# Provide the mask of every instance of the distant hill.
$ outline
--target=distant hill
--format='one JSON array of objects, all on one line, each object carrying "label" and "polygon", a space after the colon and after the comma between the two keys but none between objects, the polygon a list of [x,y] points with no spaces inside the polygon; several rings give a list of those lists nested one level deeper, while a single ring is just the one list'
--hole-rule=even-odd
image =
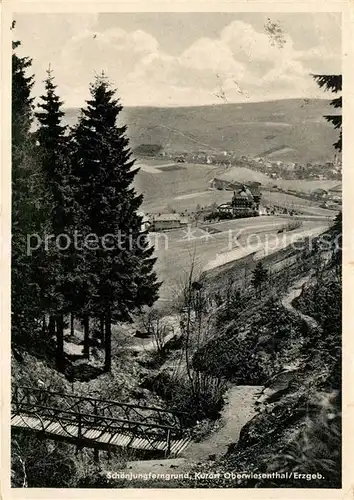
[{"label": "distant hill", "polygon": [[[255,103],[226,104],[211,106],[169,108],[145,107],[124,108],[121,117],[122,123],[128,124],[128,135],[133,149],[150,144],[156,147],[161,147],[161,151],[204,151],[209,153],[227,150],[235,151],[239,156],[244,155],[259,156],[263,154],[275,159],[303,162],[312,161],[325,161],[332,158],[334,153],[332,144],[337,138],[337,134],[322,116],[335,112],[329,105],[329,100],[314,99],[307,102],[302,99],[290,99]],[[66,110],[66,122],[71,125],[77,121],[78,109],[71,108]]]}]

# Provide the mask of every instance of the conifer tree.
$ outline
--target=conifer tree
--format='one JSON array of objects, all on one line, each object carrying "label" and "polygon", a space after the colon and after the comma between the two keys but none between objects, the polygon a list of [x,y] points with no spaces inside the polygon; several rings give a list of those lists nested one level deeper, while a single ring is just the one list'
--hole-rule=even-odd
[{"label": "conifer tree", "polygon": [[[342,75],[312,75],[320,87],[337,94],[342,91]],[[339,138],[333,145],[336,150],[342,151],[342,114],[337,114],[333,115],[325,115],[326,120],[332,123],[335,129],[339,129],[340,133]],[[342,108],[342,97],[340,96],[331,100],[331,104],[335,109]]]},{"label": "conifer tree", "polygon": [[[34,141],[31,132],[33,117],[33,99],[30,94],[34,83],[33,75],[28,75],[28,71],[31,67],[32,60],[27,57],[19,57],[17,50],[21,44],[18,40],[12,43],[13,50],[12,59],[12,246],[11,250],[12,266],[11,272],[12,314],[12,345],[33,346],[32,337],[38,333],[42,316],[40,298],[40,289],[39,285],[40,273],[37,260],[27,252],[27,237],[32,234],[42,232],[45,218],[42,202],[45,196],[41,187],[41,173],[35,160]],[[12,29],[16,26],[13,22]]]},{"label": "conifer tree", "polygon": [[[35,115],[39,123],[39,127],[35,134],[37,139],[37,155],[41,165],[44,183],[48,195],[47,202],[47,208],[49,216],[48,225],[48,233],[56,235],[65,234],[67,221],[65,215],[65,207],[66,201],[70,195],[70,189],[69,178],[67,138],[65,136],[66,127],[61,124],[64,113],[61,109],[62,103],[56,93],[56,87],[50,66],[47,71],[47,77],[45,81],[45,92],[42,96]],[[55,244],[48,248],[42,256],[42,264],[45,269],[45,278],[42,282],[43,293],[42,297],[44,313],[49,314],[49,332],[51,336],[56,332],[57,340],[57,365],[60,370],[63,365],[63,315],[65,311],[61,284],[65,278],[63,262],[65,258]]]},{"label": "conifer tree", "polygon": [[54,83],[54,79],[51,69],[49,65],[45,82],[45,94],[40,97],[41,101],[38,105],[39,110],[34,114],[39,122],[39,128],[36,134],[41,150],[43,169],[46,176],[46,181],[50,186],[55,202],[62,204],[62,190],[61,188],[65,174],[65,166],[60,163],[61,157],[65,144],[65,135],[66,127],[61,124],[64,113],[61,109],[63,103],[55,92],[57,87]]},{"label": "conifer tree", "polygon": [[[12,58],[12,141],[14,158],[18,159],[16,155],[21,156],[21,143],[27,143],[30,139],[30,130],[33,119],[33,98],[30,94],[34,84],[34,79],[33,75],[27,76],[27,70],[31,68],[32,60],[28,57],[19,57],[15,50],[21,46],[21,42],[17,40],[12,42],[12,47],[13,51]],[[15,22],[13,22],[11,30],[15,29]]]},{"label": "conifer tree", "polygon": [[105,367],[108,372],[111,368],[111,323],[117,321],[129,321],[131,312],[145,305],[151,306],[157,298],[159,285],[153,268],[155,261],[146,233],[141,230],[142,218],[137,214],[142,201],[142,196],[137,194],[132,186],[133,179],[138,171],[134,166],[126,135],[126,127],[116,125],[122,107],[103,74],[91,86],[91,99],[87,101],[87,106],[81,110],[79,122],[73,131],[74,154],[73,171],[76,187],[76,199],[81,208],[84,219],[83,224],[101,243],[94,249],[86,250],[86,262],[90,262],[88,280],[92,288],[92,297],[90,305],[90,314],[100,319],[105,326]]},{"label": "conifer tree", "polygon": [[[340,268],[342,256],[342,214],[341,210],[336,217],[331,231],[334,239],[334,245],[332,261]],[[313,76],[320,87],[332,92],[337,93],[342,91],[342,75],[313,75]],[[325,118],[333,124],[335,129],[339,129],[340,133],[338,141],[332,145],[335,149],[341,152],[342,150],[342,115],[326,115]],[[331,100],[331,104],[335,109],[342,108],[342,97],[340,96]]]}]

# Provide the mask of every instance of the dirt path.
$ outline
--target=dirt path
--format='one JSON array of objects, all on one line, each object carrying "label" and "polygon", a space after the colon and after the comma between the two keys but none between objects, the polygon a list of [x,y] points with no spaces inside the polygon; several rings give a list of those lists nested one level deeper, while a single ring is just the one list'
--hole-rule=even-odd
[{"label": "dirt path", "polygon": [[[294,364],[284,367],[285,372],[280,374],[276,382],[276,387],[269,388],[265,390],[263,386],[232,386],[226,394],[226,400],[221,415],[218,428],[199,442],[191,442],[178,458],[173,458],[142,461],[134,461],[127,464],[124,470],[134,473],[158,472],[167,474],[171,472],[178,473],[188,471],[193,464],[207,461],[212,457],[217,459],[224,455],[228,450],[229,445],[238,442],[241,430],[257,413],[256,401],[260,403],[262,399],[266,400],[270,394],[282,389],[279,384],[287,384],[287,377],[291,377],[292,371],[298,368],[299,360],[294,360]],[[302,313],[291,304],[301,293],[304,285],[312,278],[308,276],[295,282],[282,299],[283,306],[308,324],[310,328],[318,328],[318,324],[315,319]],[[144,349],[149,349],[151,345],[151,339],[145,344]]]},{"label": "dirt path", "polygon": [[[221,427],[204,440],[198,443],[193,443],[183,452],[182,456],[189,462],[196,462],[204,460],[210,455],[215,454],[218,456],[226,453],[229,444],[238,441],[240,432],[243,426],[256,415],[255,402],[263,391],[263,386],[236,386],[229,389],[227,400],[221,415]],[[318,324],[315,319],[302,313],[292,305],[293,300],[301,294],[304,284],[309,281],[310,275],[297,281],[283,298],[282,303],[285,308],[295,314],[306,322],[310,328],[318,328]],[[294,362],[294,366],[287,366],[286,370],[296,369],[298,364]]]},{"label": "dirt path", "polygon": [[260,386],[235,386],[228,391],[227,400],[221,415],[221,424],[220,428],[205,439],[198,443],[191,443],[181,455],[188,462],[194,462],[205,461],[209,455],[216,454],[217,457],[225,454],[230,444],[238,441],[240,432],[242,428],[247,422],[253,418],[256,413],[255,406],[255,402],[264,387]]},{"label": "dirt path", "polygon": [[319,328],[318,322],[312,317],[304,314],[293,306],[292,303],[294,299],[300,296],[302,292],[303,286],[309,281],[310,277],[309,276],[304,278],[299,279],[294,285],[292,285],[289,291],[286,296],[282,300],[282,304],[286,309],[299,317],[304,320],[311,329]]},{"label": "dirt path", "polygon": [[192,443],[176,458],[161,459],[142,461],[134,461],[127,463],[125,468],[121,470],[125,472],[130,472],[134,474],[154,472],[161,474],[188,472],[194,464],[207,461],[210,455],[216,455],[216,458],[223,455],[227,452],[228,446],[232,443],[237,443],[241,429],[247,422],[253,418],[256,413],[255,406],[255,402],[258,398],[263,388],[262,386],[234,386],[228,392],[227,397],[227,401],[222,412],[219,429],[203,440],[198,443]]}]

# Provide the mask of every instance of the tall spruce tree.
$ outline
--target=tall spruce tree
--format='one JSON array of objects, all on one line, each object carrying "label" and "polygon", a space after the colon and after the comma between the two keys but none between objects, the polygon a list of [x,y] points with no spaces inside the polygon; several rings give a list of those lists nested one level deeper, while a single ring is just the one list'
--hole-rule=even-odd
[{"label": "tall spruce tree", "polygon": [[[12,43],[13,50],[12,59],[12,246],[11,250],[12,264],[11,288],[12,298],[12,346],[33,347],[33,337],[38,333],[42,316],[41,305],[41,296],[39,282],[38,261],[27,250],[27,238],[34,233],[42,233],[46,215],[42,205],[45,195],[41,186],[41,173],[36,162],[34,140],[31,130],[33,119],[33,99],[30,94],[34,83],[33,75],[28,75],[28,71],[31,67],[32,60],[27,57],[20,57],[17,52],[21,44],[18,40]],[[13,22],[12,29],[16,26]]]},{"label": "tall spruce tree", "polygon": [[[47,77],[45,81],[45,93],[41,96],[38,106],[39,110],[35,113],[40,128],[36,131],[37,145],[37,155],[41,164],[44,183],[48,195],[47,204],[49,217],[48,234],[60,235],[66,233],[67,218],[65,212],[66,199],[70,198],[69,168],[67,139],[65,135],[66,127],[61,124],[64,113],[61,109],[63,103],[56,94],[56,87],[50,66],[47,71]],[[62,287],[65,276],[63,262],[65,258],[55,244],[48,248],[42,258],[42,264],[45,269],[44,277],[42,281],[43,295],[43,309],[49,316],[49,335],[53,335],[55,329],[57,340],[57,367],[62,370],[64,354],[63,327],[64,323],[62,317],[66,309],[63,298]]]},{"label": "tall spruce tree", "polygon": [[[321,88],[336,93],[336,94],[342,91],[342,75],[313,75],[313,77]],[[332,123],[335,129],[339,129],[340,133],[339,138],[333,145],[337,151],[342,151],[342,114],[335,114],[333,115],[325,115],[326,120]],[[340,96],[331,100],[331,104],[335,109],[342,108],[342,97]]]},{"label": "tall spruce tree", "polygon": [[[340,268],[342,260],[342,213],[341,210],[336,217],[331,231],[333,236],[333,252],[332,261]],[[342,91],[342,75],[313,75],[313,76],[320,87],[332,92],[337,93]],[[334,125],[334,128],[340,130],[339,139],[333,145],[335,149],[341,152],[342,150],[342,117],[341,113],[336,115],[326,115],[325,118]],[[342,108],[342,97],[340,96],[331,100],[331,104],[335,109]]]},{"label": "tall spruce tree", "polygon": [[73,141],[75,150],[73,164],[73,174],[76,185],[76,199],[81,207],[84,218],[83,224],[100,242],[95,248],[85,250],[89,264],[89,281],[93,291],[90,303],[90,315],[100,319],[105,328],[104,334],[105,346],[105,368],[108,372],[111,368],[111,324],[115,321],[129,321],[131,312],[145,305],[151,306],[157,298],[159,286],[153,267],[156,259],[152,257],[153,249],[149,244],[146,232],[141,230],[142,218],[137,214],[142,201],[142,196],[137,194],[132,185],[133,180],[138,171],[134,166],[126,135],[126,126],[117,126],[117,118],[123,108],[103,74],[90,87],[91,99],[87,101],[87,107],[82,109],[78,124],[73,131]]},{"label": "tall spruce tree", "polygon": [[65,167],[60,157],[63,153],[66,145],[66,140],[65,133],[67,127],[62,125],[62,120],[64,113],[61,108],[63,103],[55,92],[57,87],[54,83],[54,77],[49,65],[45,82],[45,94],[39,97],[41,100],[38,105],[40,111],[36,111],[35,115],[39,123],[39,127],[36,134],[41,152],[43,169],[46,176],[46,183],[50,185],[55,204],[62,204],[62,190],[63,180],[66,174]]}]

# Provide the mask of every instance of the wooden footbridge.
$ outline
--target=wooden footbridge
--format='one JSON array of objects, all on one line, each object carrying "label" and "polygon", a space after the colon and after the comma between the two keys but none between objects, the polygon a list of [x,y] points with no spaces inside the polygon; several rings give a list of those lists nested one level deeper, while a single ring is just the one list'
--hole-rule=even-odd
[{"label": "wooden footbridge", "polygon": [[62,440],[76,445],[78,449],[85,447],[94,448],[98,457],[98,449],[111,451],[115,448],[132,448],[149,453],[164,454],[164,456],[177,456],[188,444],[190,439],[184,430],[185,414],[159,408],[125,403],[39,389],[37,388],[13,385],[12,389],[11,410],[11,423],[12,433],[21,430],[39,434],[50,439]]}]

